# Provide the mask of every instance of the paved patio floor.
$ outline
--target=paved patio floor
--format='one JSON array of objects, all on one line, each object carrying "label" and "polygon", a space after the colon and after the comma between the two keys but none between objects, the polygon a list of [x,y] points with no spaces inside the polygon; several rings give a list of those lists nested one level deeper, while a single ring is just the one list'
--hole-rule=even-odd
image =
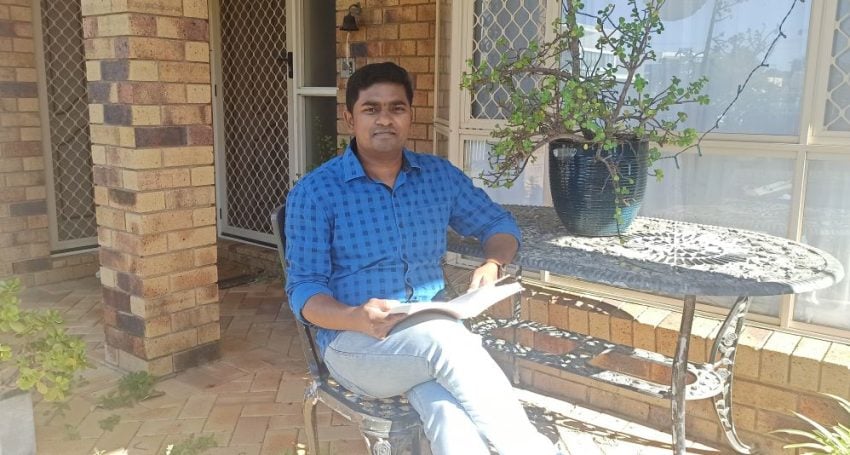
[{"label": "paved patio floor", "polygon": [[[87,341],[93,366],[85,375],[88,382],[76,390],[64,415],[51,417],[43,413],[51,408],[45,402],[36,405],[38,454],[87,455],[99,453],[164,454],[170,445],[195,437],[214,435],[218,447],[202,452],[209,455],[240,454],[292,455],[305,453],[301,404],[306,374],[306,366],[293,327],[292,315],[283,303],[285,295],[279,283],[268,281],[248,284],[221,291],[222,358],[218,361],[182,372],[157,383],[156,389],[165,393],[131,407],[110,411],[95,407],[98,397],[114,389],[123,373],[103,363],[103,336],[99,282],[93,277],[26,290],[23,296],[26,307],[57,308],[64,312],[68,327]],[[571,455],[648,454],[670,454],[670,435],[611,415],[517,389],[539,429],[562,445]],[[365,447],[356,428],[323,407],[319,412],[319,433],[322,443],[320,454],[365,454]],[[693,443],[689,453],[714,454],[727,452]],[[102,430],[99,422],[113,415],[120,415],[120,420],[111,431]]]}]

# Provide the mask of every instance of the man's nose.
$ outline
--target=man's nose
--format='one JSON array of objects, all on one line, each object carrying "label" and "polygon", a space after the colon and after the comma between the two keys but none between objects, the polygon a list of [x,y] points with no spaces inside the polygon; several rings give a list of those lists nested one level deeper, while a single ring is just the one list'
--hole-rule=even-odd
[{"label": "man's nose", "polygon": [[392,123],[391,117],[388,112],[389,111],[383,110],[381,110],[378,114],[376,121],[378,123],[382,125],[388,125]]}]

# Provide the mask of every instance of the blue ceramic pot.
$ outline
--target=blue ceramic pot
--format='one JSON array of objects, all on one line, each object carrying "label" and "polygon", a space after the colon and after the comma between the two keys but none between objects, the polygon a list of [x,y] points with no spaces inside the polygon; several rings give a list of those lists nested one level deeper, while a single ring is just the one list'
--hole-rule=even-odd
[{"label": "blue ceramic pot", "polygon": [[554,141],[549,144],[549,167],[550,187],[555,208],[562,223],[571,234],[586,236],[611,236],[624,233],[637,214],[642,202],[646,185],[648,166],[648,141],[624,141],[612,153],[612,160],[617,163],[620,175],[620,186],[629,189],[628,204],[622,208],[622,223],[619,227],[615,218],[615,196],[612,178],[606,166],[596,161],[594,149],[584,150],[582,143],[563,139]]}]

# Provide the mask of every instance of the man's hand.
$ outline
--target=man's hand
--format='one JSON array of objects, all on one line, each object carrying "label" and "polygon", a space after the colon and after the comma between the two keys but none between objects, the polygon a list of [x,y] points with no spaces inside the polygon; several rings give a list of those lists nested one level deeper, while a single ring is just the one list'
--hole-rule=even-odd
[{"label": "man's hand", "polygon": [[483,286],[496,282],[499,277],[500,266],[496,263],[489,260],[474,270],[469,289],[471,291]]},{"label": "man's hand", "polygon": [[356,308],[354,313],[356,316],[358,331],[378,339],[383,339],[396,324],[407,316],[403,314],[391,314],[388,312],[395,302],[390,300],[372,298],[364,304]]}]

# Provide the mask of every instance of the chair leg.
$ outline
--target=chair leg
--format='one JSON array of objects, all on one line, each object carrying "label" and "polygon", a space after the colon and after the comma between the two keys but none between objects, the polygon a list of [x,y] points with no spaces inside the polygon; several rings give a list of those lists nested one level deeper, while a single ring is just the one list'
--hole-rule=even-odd
[{"label": "chair leg", "polygon": [[305,397],[303,405],[303,413],[307,443],[310,455],[318,455],[319,443],[317,428],[316,404],[319,399],[315,396],[311,396],[309,390]]}]

